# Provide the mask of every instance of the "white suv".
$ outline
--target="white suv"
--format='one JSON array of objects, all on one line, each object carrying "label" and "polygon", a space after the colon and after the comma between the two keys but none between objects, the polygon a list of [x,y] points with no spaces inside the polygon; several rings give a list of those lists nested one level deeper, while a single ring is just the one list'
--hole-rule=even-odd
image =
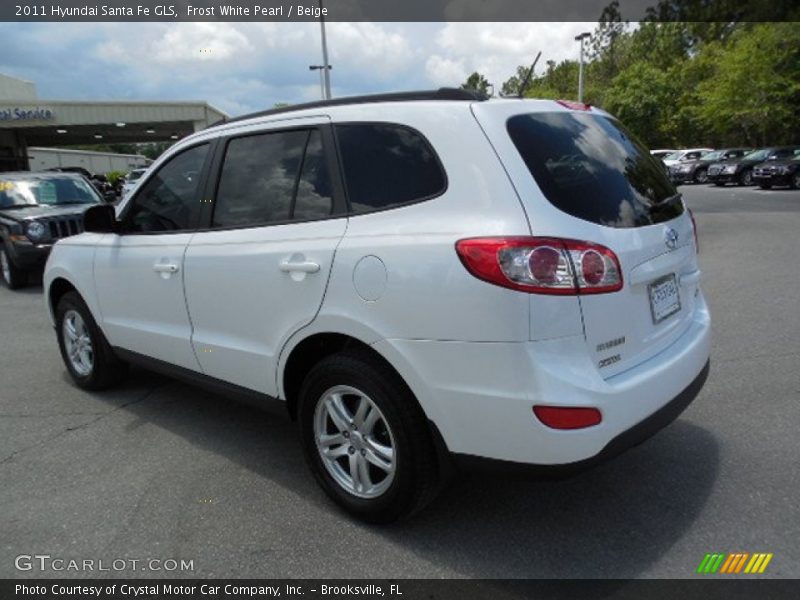
[{"label": "white suv", "polygon": [[126,363],[135,363],[235,394],[282,401],[298,424],[304,451],[319,483],[336,502],[365,520],[385,522],[416,511],[434,496],[452,457],[479,457],[549,467],[584,467],[639,442],[679,415],[703,386],[709,363],[709,312],[700,290],[694,223],[659,162],[610,115],[586,105],[545,100],[487,99],[467,91],[446,90],[354,98],[275,110],[227,122],[188,137],[161,156],[118,208],[102,205],[85,213],[85,233],[58,242],[50,255],[45,274],[46,299],[67,369],[78,386],[94,390],[120,382]]}]

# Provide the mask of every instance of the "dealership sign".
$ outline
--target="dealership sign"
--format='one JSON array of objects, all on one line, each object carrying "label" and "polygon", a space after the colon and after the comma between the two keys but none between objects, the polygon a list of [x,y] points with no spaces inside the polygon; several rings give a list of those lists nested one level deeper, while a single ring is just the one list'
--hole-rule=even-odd
[{"label": "dealership sign", "polygon": [[35,107],[37,108],[10,107],[8,108],[0,108],[0,121],[27,121],[50,120],[55,119],[55,114],[53,110],[46,108]]}]

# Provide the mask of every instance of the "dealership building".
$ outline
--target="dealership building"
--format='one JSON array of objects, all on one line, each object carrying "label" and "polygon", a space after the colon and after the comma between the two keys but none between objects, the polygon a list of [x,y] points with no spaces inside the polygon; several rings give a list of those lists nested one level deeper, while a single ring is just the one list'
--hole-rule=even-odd
[{"label": "dealership building", "polygon": [[[158,142],[177,140],[227,118],[224,113],[204,102],[72,101],[39,99],[34,83],[0,74],[0,171],[25,170],[32,168],[29,148],[59,148],[77,145]],[[80,164],[61,164],[71,160],[71,154],[77,159],[81,153],[63,153],[58,166],[84,166]]]}]

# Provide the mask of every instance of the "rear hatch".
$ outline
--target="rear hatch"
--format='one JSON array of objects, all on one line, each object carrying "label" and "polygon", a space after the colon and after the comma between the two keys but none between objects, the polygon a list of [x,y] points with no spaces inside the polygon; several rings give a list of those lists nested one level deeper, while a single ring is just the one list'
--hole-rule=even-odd
[{"label": "rear hatch", "polygon": [[[699,278],[692,220],[659,161],[621,124],[602,111],[586,108],[572,109],[550,101],[504,101],[476,104],[472,109],[507,170],[527,212],[532,235],[575,239],[604,245],[617,256],[623,277],[623,288],[616,292],[578,295],[588,351],[601,375],[606,378],[642,363],[670,345],[689,327],[694,312]],[[531,294],[531,314],[541,309],[541,297]]]}]

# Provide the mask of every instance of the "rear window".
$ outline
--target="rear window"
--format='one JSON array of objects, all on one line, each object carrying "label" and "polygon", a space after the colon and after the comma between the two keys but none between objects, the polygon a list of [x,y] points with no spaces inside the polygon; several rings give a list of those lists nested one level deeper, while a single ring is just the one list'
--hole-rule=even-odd
[{"label": "rear window", "polygon": [[443,193],[446,187],[446,178],[438,159],[427,140],[417,131],[401,125],[379,123],[337,124],[336,134],[341,154],[347,191],[352,213],[362,213],[428,199]]},{"label": "rear window", "polygon": [[617,121],[603,116],[571,112],[525,114],[510,118],[507,124],[509,135],[544,195],[557,208],[573,216],[593,223],[616,228],[640,227],[670,220],[683,213],[683,205],[674,187],[667,178],[663,164],[657,159]]}]

